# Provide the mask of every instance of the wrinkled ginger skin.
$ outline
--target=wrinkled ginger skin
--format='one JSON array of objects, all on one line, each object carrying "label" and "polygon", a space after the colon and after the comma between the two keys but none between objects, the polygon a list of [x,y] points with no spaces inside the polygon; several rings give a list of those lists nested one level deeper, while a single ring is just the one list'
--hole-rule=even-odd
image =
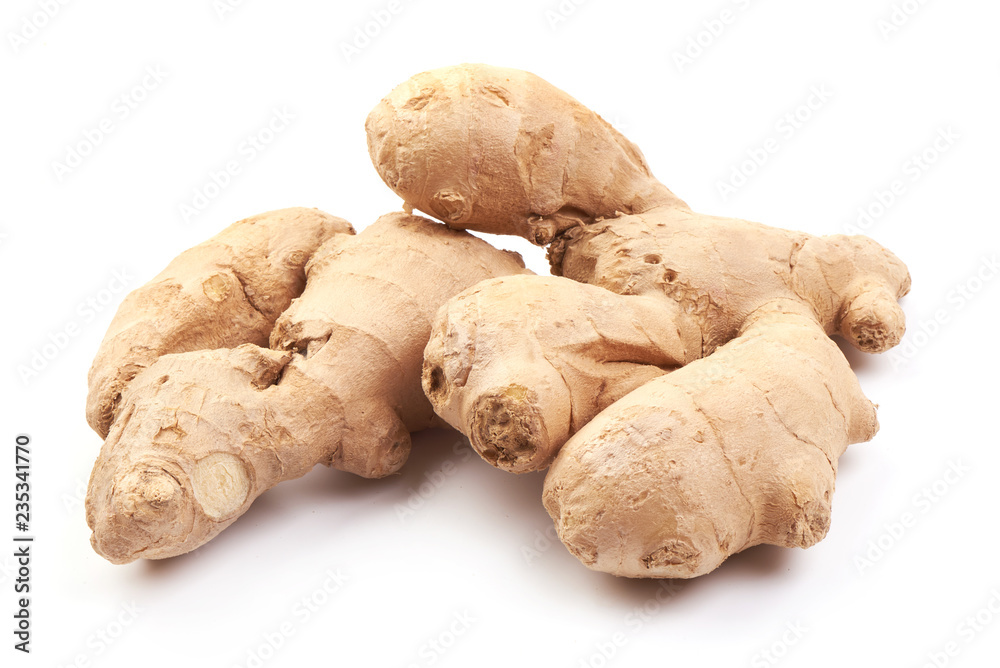
[{"label": "wrinkled ginger skin", "polygon": [[207,241],[181,254],[150,282],[128,294],[117,311],[92,364],[88,379],[87,422],[104,439],[120,409],[120,397],[125,385],[162,355],[204,349],[232,347],[247,342],[265,346],[276,319],[305,287],[305,264],[319,246],[336,234],[355,234],[349,222],[314,209],[290,208],[270,212],[239,221]]},{"label": "wrinkled ginger skin", "polygon": [[758,544],[808,548],[827,535],[838,459],[850,444],[870,440],[878,429],[874,406],[867,400],[840,349],[796,302],[773,302],[750,317],[746,331],[710,356],[647,383],[602,412],[565,444],[545,478],[543,501],[565,546],[589,568],[634,578],[691,578],[711,572],[732,554]]},{"label": "wrinkled ginger skin", "polygon": [[401,84],[370,113],[366,123],[370,156],[381,178],[411,206],[437,218],[452,227],[522,236],[543,245],[566,228],[623,212],[639,212],[664,203],[686,206],[653,177],[640,150],[605,121],[570,96],[536,76],[522,71],[477,64],[469,64],[422,73]]},{"label": "wrinkled ginger skin", "polygon": [[[590,568],[632,577],[691,577],[711,571],[732,553],[758,543],[809,546],[826,533],[837,456],[850,444],[874,436],[874,412],[830,335],[839,334],[863,352],[883,352],[900,342],[906,321],[897,301],[911,288],[906,265],[879,244],[862,236],[816,237],[747,221],[696,214],[653,177],[640,151],[594,113],[533,74],[480,65],[461,65],[418,75],[397,88],[371,112],[368,123],[370,155],[383,180],[408,203],[452,225],[488,233],[517,234],[547,247],[555,280],[532,276],[492,281],[459,295],[441,310],[425,355],[424,388],[439,414],[470,438],[477,451],[493,465],[515,473],[550,468],[544,500],[564,542]],[[742,457],[734,474],[719,451]],[[615,296],[597,298],[595,288]]]},{"label": "wrinkled ginger skin", "polygon": [[[464,65],[418,75],[394,90],[368,117],[369,145],[380,174],[404,199],[454,225],[455,221],[433,208],[434,193],[470,187],[476,207],[460,224],[480,232],[519,234],[543,243],[550,239],[534,237],[541,209],[530,202],[537,193],[558,193],[559,208],[589,213],[558,229],[548,248],[553,273],[573,282],[537,277],[502,278],[457,297],[440,314],[425,356],[424,387],[439,415],[468,436],[474,448],[493,465],[517,473],[547,468],[566,439],[607,405],[650,379],[708,354],[738,335],[748,314],[774,298],[797,299],[807,305],[827,334],[840,333],[863,351],[876,352],[895,346],[904,331],[904,316],[895,301],[909,290],[909,274],[900,260],[869,238],[838,236],[822,238],[742,220],[696,214],[656,182],[637,149],[587,108],[532,74],[480,65]],[[514,148],[528,142],[535,123],[552,124],[558,132],[532,154],[532,163],[561,165],[551,173],[530,170]],[[573,283],[586,283],[625,297],[644,296],[648,305],[639,319],[631,302]],[[606,322],[633,323],[633,332],[625,334],[590,322],[596,318]]]},{"label": "wrinkled ginger skin", "polygon": [[[904,263],[868,237],[838,235],[822,237],[775,228],[749,221],[703,215],[670,207],[660,207],[641,214],[625,215],[568,231],[551,251],[554,273],[620,294],[664,296],[677,305],[686,318],[693,319],[702,336],[702,357],[736,336],[750,313],[773,299],[793,299],[805,305],[827,334],[841,333],[859,349],[877,353],[897,345],[905,328],[905,318],[896,301],[910,290],[910,278]],[[861,331],[853,336],[847,323],[860,319],[870,323],[869,341]]]},{"label": "wrinkled ginger skin", "polygon": [[442,425],[421,388],[422,358],[435,314],[450,297],[473,285],[494,277],[528,272],[518,254],[498,250],[468,233],[452,230],[424,218],[400,213],[383,217],[355,238],[341,242],[328,254],[321,250],[309,267],[309,282],[303,295],[279,319],[271,336],[271,348],[297,352],[285,371],[285,381],[322,387],[338,400],[345,436],[332,452],[330,464],[336,468],[374,479],[397,471],[409,453],[409,432]]},{"label": "wrinkled ginger skin", "polygon": [[[95,464],[86,496],[86,512],[94,550],[113,563],[124,564],[139,558],[162,558],[188,552],[214,537],[248,509],[254,498],[277,480],[299,476],[310,470],[319,454],[306,443],[295,445],[277,421],[281,407],[261,399],[278,398],[269,385],[291,359],[291,353],[280,353],[249,344],[232,349],[208,350],[165,355],[137,375],[123,391],[121,416],[116,420]],[[235,485],[223,502],[219,484],[205,486],[199,463],[226,453],[239,464],[233,467],[247,485]],[[207,510],[203,505],[205,496],[214,499]],[[203,484],[196,488],[193,479]]]},{"label": "wrinkled ginger skin", "polygon": [[456,428],[466,427],[473,448],[493,465],[516,474],[546,468],[567,438],[617,399],[654,378],[702,356],[701,332],[672,302],[653,296],[625,296],[560,277],[508,276],[482,282],[448,301],[437,316],[424,357],[423,388],[440,416]]},{"label": "wrinkled ginger skin", "polygon": [[496,249],[473,236],[415,216],[400,213],[384,216],[356,236],[338,235],[317,250],[309,264],[307,288],[278,319],[270,336],[271,349],[248,343],[235,348],[164,355],[140,373],[123,389],[119,419],[114,423],[91,476],[86,505],[94,550],[114,563],[176,556],[204,544],[243,514],[260,494],[282,481],[299,477],[319,463],[374,479],[397,471],[408,457],[411,432],[441,424],[420,388],[422,356],[435,312],[449,297],[487,278],[526,272],[519,256]]},{"label": "wrinkled ginger skin", "polygon": [[[896,345],[904,329],[904,316],[895,301],[909,290],[909,275],[900,261],[868,238],[839,236],[821,238],[739,220],[704,216],[666,207],[572,229],[561,238],[558,268],[563,277],[512,276],[480,284],[451,300],[438,316],[425,356],[424,388],[439,415],[468,436],[474,449],[494,466],[515,473],[546,469],[569,437],[614,401],[654,378],[708,355],[738,335],[750,313],[778,298],[799,302],[827,334],[841,332],[859,348],[871,352]],[[844,323],[864,321],[866,326],[853,329]]]}]

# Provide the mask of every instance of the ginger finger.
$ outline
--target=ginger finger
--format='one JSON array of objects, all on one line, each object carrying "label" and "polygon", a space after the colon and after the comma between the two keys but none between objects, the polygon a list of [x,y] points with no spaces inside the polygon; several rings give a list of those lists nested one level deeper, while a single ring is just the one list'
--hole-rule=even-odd
[{"label": "ginger finger", "polygon": [[308,287],[277,323],[271,337],[274,350],[249,344],[230,350],[207,350],[162,356],[133,379],[123,390],[120,413],[95,465],[87,495],[87,514],[95,550],[114,563],[182,554],[205,543],[238,518],[260,494],[283,480],[299,477],[319,463],[373,478],[389,475],[403,465],[410,448],[410,432],[441,424],[420,388],[422,357],[434,313],[449,297],[486,278],[526,271],[518,255],[497,250],[480,239],[418,217],[401,214],[386,215],[356,236],[336,237],[319,249],[308,267]]},{"label": "ginger finger", "polygon": [[305,264],[320,245],[335,234],[354,234],[350,223],[315,209],[291,208],[264,213],[235,223],[211,239],[181,254],[150,282],[127,295],[111,323],[90,369],[86,419],[94,430],[105,438],[120,409],[120,397],[125,386],[140,372],[162,355],[195,350],[233,347],[247,342],[265,346],[275,321],[305,286]]},{"label": "ginger finger", "polygon": [[663,204],[687,206],[653,177],[640,150],[599,116],[562,91],[528,72],[477,64],[468,64],[421,73],[400,85],[373,109],[366,122],[370,156],[381,177],[406,203],[455,227],[500,234],[520,235],[539,244],[546,244],[566,228],[619,214],[644,211]]},{"label": "ginger finger", "polygon": [[424,389],[439,416],[468,436],[475,450],[494,466],[517,473],[546,468],[567,438],[617,399],[651,379],[700,357],[702,349],[701,333],[693,319],[686,318],[673,301],[647,296],[622,296],[600,288],[557,277],[511,276],[485,281],[449,300],[437,318],[424,361]]},{"label": "ginger finger", "polygon": [[874,406],[865,398],[843,354],[799,303],[778,300],[751,315],[745,332],[709,357],[649,382],[606,409],[565,444],[546,477],[543,499],[563,542],[588,568],[629,577],[688,578],[711,572],[730,555],[760,543],[807,548],[822,539],[828,532],[837,461],[849,444],[869,440],[878,429]]}]

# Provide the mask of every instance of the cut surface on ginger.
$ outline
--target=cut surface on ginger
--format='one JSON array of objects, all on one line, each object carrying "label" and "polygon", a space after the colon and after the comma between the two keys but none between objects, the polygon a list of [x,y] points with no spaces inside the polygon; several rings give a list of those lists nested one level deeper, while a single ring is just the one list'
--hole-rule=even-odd
[{"label": "cut surface on ginger", "polygon": [[209,518],[216,521],[227,520],[242,507],[250,493],[250,477],[242,461],[236,456],[226,453],[217,452],[209,455],[196,463],[191,474],[192,489],[196,500]]}]

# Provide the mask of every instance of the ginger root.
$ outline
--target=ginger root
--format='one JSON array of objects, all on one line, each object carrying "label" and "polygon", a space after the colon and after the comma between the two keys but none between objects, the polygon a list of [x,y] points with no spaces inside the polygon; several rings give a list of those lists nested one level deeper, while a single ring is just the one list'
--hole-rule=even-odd
[{"label": "ginger root", "polygon": [[878,431],[874,407],[864,396],[840,349],[816,324],[814,317],[796,301],[780,300],[766,304],[749,316],[743,332],[710,356],[639,387],[595,417],[566,443],[546,476],[543,501],[568,549],[590,568],[632,577],[692,577],[711,572],[732,554],[761,543],[806,548],[821,540],[828,532],[837,461],[849,444],[869,440]]},{"label": "ginger root", "polygon": [[416,216],[399,213],[385,216],[355,236],[346,221],[302,209],[271,213],[232,227],[212,240],[183,254],[159,277],[124,300],[91,372],[96,416],[111,415],[111,427],[91,477],[86,503],[94,550],[115,564],[185,554],[212,538],[243,514],[258,496],[281,481],[300,477],[319,463],[374,479],[396,472],[409,456],[410,433],[441,424],[420,388],[422,356],[435,312],[449,297],[487,278],[527,272],[518,255],[498,250],[479,239]]},{"label": "ginger root", "polygon": [[136,375],[164,354],[214,348],[228,348],[247,342],[265,346],[276,319],[302,291],[305,285],[305,264],[318,247],[336,234],[355,234],[348,222],[313,209],[291,208],[267,213],[237,222],[213,238],[181,254],[150,282],[126,295],[100,347],[90,371],[86,418],[93,429],[104,438],[118,413],[121,391]]},{"label": "ginger root", "polygon": [[900,341],[906,320],[897,302],[911,287],[907,268],[894,255],[867,237],[817,237],[740,220],[697,214],[654,178],[640,150],[589,109],[533,74],[482,65],[461,65],[418,75],[398,87],[373,110],[367,121],[370,154],[382,178],[408,204],[456,228],[521,236],[548,247],[554,277],[512,276],[481,283],[449,301],[438,315],[425,355],[424,388],[438,413],[467,436],[489,463],[512,472],[549,469],[543,499],[563,541],[588,567],[629,577],[692,577],[715,569],[728,555],[759,543],[808,547],[826,535],[837,459],[849,443],[869,440],[877,430],[873,405],[863,396],[844,356],[827,335],[839,334],[864,352],[883,352]]}]

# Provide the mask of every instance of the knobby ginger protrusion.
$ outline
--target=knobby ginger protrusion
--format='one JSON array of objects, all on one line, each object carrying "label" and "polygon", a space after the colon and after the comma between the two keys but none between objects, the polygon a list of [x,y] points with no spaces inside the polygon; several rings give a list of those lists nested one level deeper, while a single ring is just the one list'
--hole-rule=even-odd
[{"label": "knobby ginger protrusion", "polygon": [[[319,463],[374,479],[397,472],[410,452],[410,433],[441,424],[420,387],[422,355],[436,310],[451,296],[487,278],[526,272],[519,256],[496,249],[469,234],[402,212],[385,216],[355,236],[347,222],[305,209],[263,215],[253,225],[239,224],[177,259],[165,273],[126,299],[95,362],[93,395],[103,395],[106,378],[116,378],[115,411],[97,410],[112,417],[108,436],[91,476],[86,505],[94,549],[114,563],[173,556],[197,548],[235,521],[259,495],[281,481],[299,477]],[[204,288],[205,301],[175,288],[175,301],[149,302],[164,283]],[[286,243],[285,239],[318,239],[319,229],[285,229],[312,223],[331,232],[321,244]],[[278,266],[286,283],[260,280]],[[151,351],[147,333],[158,326],[163,335]],[[223,245],[242,255],[219,259]],[[239,314],[246,314],[248,326],[240,328]]]},{"label": "knobby ginger protrusion", "polygon": [[[383,180],[407,202],[454,227],[523,237],[548,248],[554,277],[517,276],[498,278],[473,287],[449,301],[437,317],[425,355],[424,387],[438,414],[469,437],[475,449],[492,465],[517,473],[548,468],[544,501],[567,548],[589,567],[631,577],[691,577],[713,570],[730,554],[759,543],[808,547],[826,534],[836,461],[848,443],[871,439],[876,427],[874,412],[830,335],[838,334],[864,352],[881,352],[899,343],[905,320],[897,300],[908,292],[911,278],[902,262],[873,240],[859,236],[816,237],[747,221],[696,214],[653,176],[640,150],[588,108],[533,74],[485,65],[462,65],[419,74],[396,88],[370,114],[367,124],[370,155]],[[440,207],[460,192],[462,207]]]}]

